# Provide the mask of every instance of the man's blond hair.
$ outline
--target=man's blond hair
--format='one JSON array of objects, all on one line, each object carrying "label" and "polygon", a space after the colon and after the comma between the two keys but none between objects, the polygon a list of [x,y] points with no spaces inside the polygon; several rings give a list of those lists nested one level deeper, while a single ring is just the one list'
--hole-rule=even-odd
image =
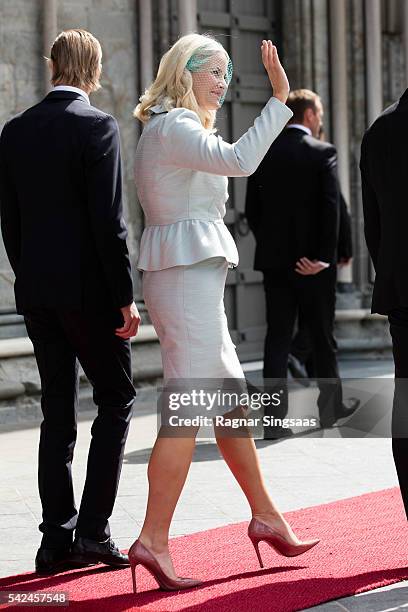
[{"label": "man's blond hair", "polygon": [[86,31],[81,29],[72,29],[61,32],[52,45],[50,58],[52,71],[51,82],[54,86],[59,85],[67,85],[86,89],[90,91],[95,91],[100,88],[99,77],[100,79],[102,51],[100,43],[93,35]]}]

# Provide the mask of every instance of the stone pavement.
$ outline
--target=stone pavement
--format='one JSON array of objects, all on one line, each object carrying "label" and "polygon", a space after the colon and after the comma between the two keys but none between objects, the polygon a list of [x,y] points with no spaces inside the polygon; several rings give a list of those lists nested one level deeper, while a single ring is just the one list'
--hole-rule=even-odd
[{"label": "stone pavement", "polygon": [[[338,430],[334,429],[279,441],[256,441],[261,465],[271,493],[281,509],[287,511],[332,501],[394,486],[397,482],[391,452],[390,440],[370,437],[360,438],[353,437],[341,438]],[[38,425],[0,427],[0,577],[32,570],[35,552],[40,540],[40,534],[37,528],[41,513],[36,480],[37,447],[39,434]],[[213,442],[198,441],[190,473],[173,521],[171,535],[176,536],[249,519],[249,507]],[[138,534],[145,509],[147,490],[146,466],[155,437],[156,421],[154,410],[154,388],[139,390],[127,446],[117,501],[111,523],[112,536],[120,547],[127,548]],[[408,608],[408,584],[401,583],[388,588],[322,605],[313,609],[322,611],[349,610],[369,610],[373,612]],[[73,469],[76,495],[79,500],[85,473],[86,458],[90,437],[91,412],[82,412],[79,416],[78,437]],[[345,362],[341,364],[342,377],[392,376],[393,367],[390,361]],[[260,372],[255,370],[256,365],[248,367],[248,378],[255,383],[260,380]]]}]

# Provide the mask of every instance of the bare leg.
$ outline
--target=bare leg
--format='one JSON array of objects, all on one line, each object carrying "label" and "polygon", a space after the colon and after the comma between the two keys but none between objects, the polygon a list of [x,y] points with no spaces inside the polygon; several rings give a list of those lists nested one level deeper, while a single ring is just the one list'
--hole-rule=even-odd
[{"label": "bare leg", "polygon": [[[246,497],[250,506],[253,517],[258,519],[277,531],[292,543],[298,543],[299,541],[269,495],[260,468],[256,447],[253,438],[248,430],[233,430],[232,435],[225,435],[225,428],[215,428],[216,441],[222,455]],[[246,437],[237,437],[237,431]]]},{"label": "bare leg", "polygon": [[148,467],[149,492],[145,520],[139,538],[142,543],[153,553],[168,576],[174,579],[176,575],[169,552],[168,545],[170,523],[189,471],[195,447],[195,436],[198,430],[190,431],[190,437],[158,437],[153,448]]}]

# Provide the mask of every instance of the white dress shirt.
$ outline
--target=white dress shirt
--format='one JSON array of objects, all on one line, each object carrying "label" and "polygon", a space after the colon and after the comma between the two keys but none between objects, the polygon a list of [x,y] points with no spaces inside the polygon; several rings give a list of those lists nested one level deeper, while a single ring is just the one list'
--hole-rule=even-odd
[{"label": "white dress shirt", "polygon": [[68,91],[77,93],[83,96],[90,106],[90,102],[88,94],[83,90],[79,88],[73,86],[65,85],[60,85],[53,87],[52,91]]},{"label": "white dress shirt", "polygon": [[306,126],[302,124],[293,123],[289,123],[291,124],[287,125],[287,128],[294,128],[299,129],[303,131],[310,136],[312,136],[312,132],[311,129]]},{"label": "white dress shirt", "polygon": [[152,117],[147,123],[139,140],[136,153],[135,176],[138,197],[145,214],[146,224],[141,240],[138,266],[139,270],[156,271],[180,265],[189,265],[217,256],[225,257],[231,267],[238,265],[238,252],[233,238],[223,221],[226,210],[225,205],[228,198],[228,176],[237,177],[249,176],[255,171],[271,145],[293,115],[292,111],[276,98],[271,97],[251,127],[233,144],[225,143],[222,137],[211,133],[203,127],[197,114],[185,108],[175,108],[168,111],[164,106],[159,104],[151,109]]}]

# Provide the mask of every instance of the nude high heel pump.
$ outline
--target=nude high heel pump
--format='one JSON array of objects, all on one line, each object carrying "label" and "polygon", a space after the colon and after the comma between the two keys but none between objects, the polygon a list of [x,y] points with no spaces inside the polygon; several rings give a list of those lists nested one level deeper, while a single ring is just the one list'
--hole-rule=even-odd
[{"label": "nude high heel pump", "polygon": [[257,519],[253,518],[252,519],[248,527],[248,535],[255,549],[261,568],[264,567],[259,550],[259,544],[262,540],[272,547],[280,554],[287,557],[291,557],[300,555],[306,552],[318,544],[320,540],[316,539],[303,542],[299,542],[299,544],[294,544],[289,542],[282,536],[273,529],[268,526]]},{"label": "nude high heel pump", "polygon": [[191,588],[202,584],[202,581],[189,578],[181,577],[173,579],[166,575],[159,563],[152,553],[137,539],[131,547],[128,554],[131,569],[134,593],[137,593],[136,576],[136,569],[137,565],[141,565],[150,572],[157,582],[161,590],[169,591],[173,591]]}]

